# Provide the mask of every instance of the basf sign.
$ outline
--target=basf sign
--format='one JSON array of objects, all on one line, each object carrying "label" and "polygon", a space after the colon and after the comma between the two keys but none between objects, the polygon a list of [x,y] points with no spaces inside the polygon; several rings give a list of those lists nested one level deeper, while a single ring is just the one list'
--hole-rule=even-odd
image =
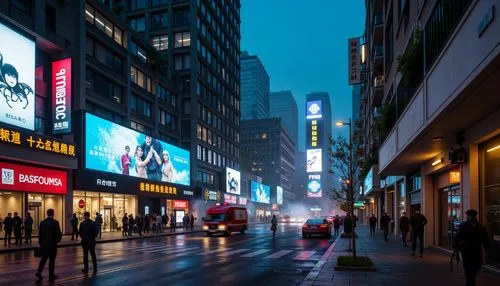
[{"label": "basf sign", "polygon": [[40,193],[57,194],[65,195],[67,192],[67,173],[63,171],[39,168],[28,166],[8,163],[0,162],[0,170],[1,174],[0,189],[4,190],[32,192]]},{"label": "basf sign", "polygon": [[35,51],[36,47],[35,42],[21,35],[4,25],[0,23],[0,122],[31,130],[34,130],[35,112]]},{"label": "basf sign", "polygon": [[72,80],[71,82],[72,75],[71,58],[68,58],[59,60],[52,63],[52,97],[53,127],[52,125],[53,134],[71,133],[71,110],[72,88]]}]

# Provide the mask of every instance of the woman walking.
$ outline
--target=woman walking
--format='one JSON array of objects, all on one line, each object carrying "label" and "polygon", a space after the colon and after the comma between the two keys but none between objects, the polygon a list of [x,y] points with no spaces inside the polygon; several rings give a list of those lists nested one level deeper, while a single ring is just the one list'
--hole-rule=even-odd
[{"label": "woman walking", "polygon": [[277,220],[275,215],[273,215],[271,222],[271,229],[273,233],[273,241],[275,238],[275,234],[277,230]]}]

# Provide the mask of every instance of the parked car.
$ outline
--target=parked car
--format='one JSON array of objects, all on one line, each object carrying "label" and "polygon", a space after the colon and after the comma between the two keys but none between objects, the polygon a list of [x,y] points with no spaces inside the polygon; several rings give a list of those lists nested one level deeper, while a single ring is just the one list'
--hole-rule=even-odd
[{"label": "parked car", "polygon": [[326,237],[331,237],[332,228],[331,224],[327,222],[326,221],[326,224],[324,219],[308,219],[304,224],[302,228],[302,237],[305,238],[309,237],[312,235],[322,235]]}]

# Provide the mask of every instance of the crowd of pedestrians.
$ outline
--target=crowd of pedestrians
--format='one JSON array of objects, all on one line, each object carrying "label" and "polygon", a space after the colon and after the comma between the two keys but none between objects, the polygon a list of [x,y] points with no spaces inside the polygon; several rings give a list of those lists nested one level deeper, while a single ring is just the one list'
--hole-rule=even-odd
[{"label": "crowd of pedestrians", "polygon": [[[14,212],[12,213],[8,213],[6,217],[0,223],[1,224],[0,231],[3,227],[4,235],[4,246],[11,245],[22,245],[24,239],[24,243],[28,244],[32,244],[33,219],[28,211],[24,220],[18,215],[18,212]],[[14,235],[14,242],[12,242],[12,235]]]}]

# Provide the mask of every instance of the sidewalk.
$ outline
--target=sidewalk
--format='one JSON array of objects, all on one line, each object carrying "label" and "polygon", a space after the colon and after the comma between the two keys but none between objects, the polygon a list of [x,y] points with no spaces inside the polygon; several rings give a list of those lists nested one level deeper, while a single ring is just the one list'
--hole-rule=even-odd
[{"label": "sidewalk", "polygon": [[[141,236],[135,233],[131,236],[122,236],[121,231],[105,232],[102,233],[102,239],[97,239],[97,243],[103,243],[137,239],[141,239],[174,235],[178,235],[185,234],[202,232],[201,226],[197,226],[199,227],[195,227],[193,231],[189,230],[187,231],[177,227],[176,232],[170,232],[170,228],[167,228],[164,232],[160,233],[146,233]],[[38,246],[38,238],[33,237],[31,244],[25,244],[23,238],[23,244],[20,246],[14,245],[10,245],[4,246],[4,239],[0,239],[0,254],[3,253],[14,252],[18,251],[31,250]],[[57,246],[59,247],[80,246],[80,240],[76,241],[71,241],[71,235],[63,235],[61,243]],[[12,238],[12,242],[14,242],[14,238]],[[3,237],[3,231],[2,234]]]},{"label": "sidewalk", "polygon": [[[411,256],[411,245],[404,249],[400,237],[390,236],[388,242],[384,242],[382,231],[378,230],[375,237],[369,237],[369,230],[367,226],[361,226],[356,229],[359,236],[356,242],[358,256],[369,256],[375,264],[377,272],[339,271],[334,270],[338,256],[348,255],[352,254],[346,251],[349,245],[349,239],[338,239],[331,253],[319,266],[316,273],[308,276],[302,285],[367,285],[371,286],[388,285],[401,285],[405,286],[414,285],[436,285],[445,286],[466,285],[462,265],[458,267],[454,264],[453,272],[450,271],[450,260],[449,255],[437,249],[430,248],[425,250],[423,259],[419,257],[418,249],[415,257]],[[500,285],[500,275],[484,271],[481,271],[476,280],[476,285]]]}]

